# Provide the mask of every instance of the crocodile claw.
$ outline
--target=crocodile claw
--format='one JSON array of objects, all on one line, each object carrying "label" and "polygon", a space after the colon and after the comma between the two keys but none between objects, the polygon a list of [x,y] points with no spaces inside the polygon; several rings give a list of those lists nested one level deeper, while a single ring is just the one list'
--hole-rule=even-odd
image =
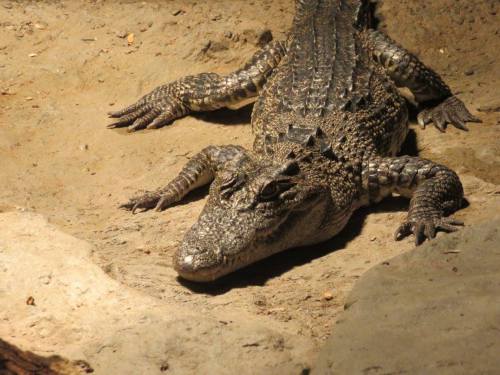
[{"label": "crocodile claw", "polygon": [[118,111],[108,112],[108,117],[119,119],[106,127],[113,128],[127,127],[127,131],[132,132],[143,129],[157,129],[171,122],[177,118],[185,114],[187,110],[181,102],[173,96],[168,85],[163,85],[155,89],[143,97],[135,103]]},{"label": "crocodile claw", "polygon": [[419,124],[423,129],[428,123],[433,122],[435,127],[442,132],[445,132],[447,124],[451,124],[457,128],[465,131],[469,131],[465,124],[467,122],[476,122],[478,123],[483,122],[479,118],[472,115],[468,110],[462,101],[455,96],[452,96],[433,108],[425,109],[418,114],[417,119]]},{"label": "crocodile claw", "polygon": [[416,220],[407,220],[400,225],[396,231],[394,237],[396,241],[398,241],[412,234],[415,234],[415,245],[417,246],[424,242],[426,238],[430,240],[436,237],[437,229],[448,233],[457,231],[459,229],[455,226],[464,226],[463,222],[452,218],[436,217],[426,217]]},{"label": "crocodile claw", "polygon": [[161,197],[158,193],[152,192],[147,192],[142,195],[132,198],[127,202],[118,207],[120,208],[131,211],[134,215],[138,209],[142,209],[142,212],[156,207],[157,204]]}]

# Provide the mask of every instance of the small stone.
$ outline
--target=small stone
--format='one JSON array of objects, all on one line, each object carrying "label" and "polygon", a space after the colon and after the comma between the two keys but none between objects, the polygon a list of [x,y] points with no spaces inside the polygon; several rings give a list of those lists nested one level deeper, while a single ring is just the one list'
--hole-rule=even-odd
[{"label": "small stone", "polygon": [[130,45],[134,43],[135,36],[134,33],[129,33],[127,37],[127,41],[128,45]]},{"label": "small stone", "polygon": [[30,296],[29,296],[26,301],[26,304],[31,306],[35,306],[35,302],[34,297]]},{"label": "small stone", "polygon": [[473,69],[472,68],[467,70],[463,73],[467,76],[470,76],[474,74],[475,73]]},{"label": "small stone", "polygon": [[255,295],[253,301],[255,305],[261,307],[265,307],[267,304],[267,300],[265,296],[263,295]]},{"label": "small stone", "polygon": [[31,58],[38,56],[38,54],[36,53],[30,53],[28,56]]},{"label": "small stone", "polygon": [[169,364],[166,362],[164,362],[160,367],[160,371],[162,372],[166,372],[169,368]]},{"label": "small stone", "polygon": [[323,294],[323,299],[327,301],[328,301],[332,300],[334,296],[333,295],[331,292],[326,292],[324,293]]},{"label": "small stone", "polygon": [[84,151],[89,149],[89,148],[88,144],[82,144],[84,145],[80,145],[80,147],[79,147],[81,151]]}]

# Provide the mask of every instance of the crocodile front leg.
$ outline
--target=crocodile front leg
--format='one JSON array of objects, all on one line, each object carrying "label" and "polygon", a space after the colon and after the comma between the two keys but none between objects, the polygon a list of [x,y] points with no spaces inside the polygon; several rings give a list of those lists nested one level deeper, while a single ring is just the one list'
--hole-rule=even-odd
[{"label": "crocodile front leg", "polygon": [[165,186],[155,191],[149,191],[132,198],[126,203],[119,207],[131,210],[133,214],[138,209],[148,210],[154,208],[158,211],[164,210],[166,208],[179,201],[191,191],[197,188],[210,183],[214,178],[217,171],[221,170],[226,163],[241,163],[248,158],[247,152],[243,147],[237,146],[209,146],[197,154],[188,162],[177,176]]},{"label": "crocodile front leg", "polygon": [[[432,121],[437,129],[444,132],[448,123],[462,130],[468,130],[464,122],[481,122],[481,120],[470,113],[462,101],[452,94],[451,90],[438,74],[423,64],[416,56],[397,44],[382,32],[370,30],[367,33],[369,47],[375,60],[383,66],[393,81],[400,87],[408,87],[414,95],[416,101],[427,106],[418,116],[418,122],[423,127]],[[438,102],[438,106],[432,107],[432,103]]]},{"label": "crocodile front leg", "polygon": [[426,239],[434,238],[438,229],[449,232],[458,230],[453,225],[464,225],[460,221],[444,217],[462,207],[463,191],[462,185],[456,173],[446,167],[425,159],[404,156],[400,157],[375,158],[363,164],[362,180],[366,201],[378,201],[394,192],[398,193],[403,196],[411,198],[407,219],[400,225],[395,234],[396,241],[410,234],[414,233],[416,245],[421,244]]},{"label": "crocodile front leg", "polygon": [[284,43],[279,41],[269,43],[264,49],[257,52],[243,68],[226,76],[221,76],[215,73],[202,73],[197,75],[185,77],[171,83],[158,87],[134,104],[121,110],[108,113],[113,118],[120,118],[117,122],[108,125],[109,128],[122,127],[127,126],[129,131],[134,131],[146,128],[150,129],[162,127],[176,119],[192,112],[203,111],[209,111],[225,107],[236,106],[247,99],[255,97],[263,86],[267,78],[279,63],[286,52]]}]

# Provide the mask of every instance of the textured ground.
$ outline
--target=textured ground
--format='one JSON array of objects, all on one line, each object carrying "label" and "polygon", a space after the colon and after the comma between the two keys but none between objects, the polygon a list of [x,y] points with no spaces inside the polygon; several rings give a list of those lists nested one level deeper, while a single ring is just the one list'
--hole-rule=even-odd
[{"label": "textured ground", "polygon": [[[319,247],[288,251],[238,273],[211,287],[200,287],[179,282],[171,266],[171,256],[186,229],[193,223],[205,203],[203,192],[162,213],[152,212],[133,216],[116,208],[138,189],[156,188],[174,176],[188,158],[206,145],[233,143],[251,147],[250,108],[184,118],[161,130],[129,134],[123,131],[105,129],[107,111],[129,104],[156,86],[187,74],[208,71],[224,73],[238,68],[252,53],[268,28],[276,38],[282,38],[292,18],[292,1],[261,1],[77,2],[19,2],[0,0],[0,213],[3,229],[10,233],[0,244],[6,248],[24,240],[33,220],[51,223],[50,229],[33,233],[37,248],[50,249],[52,231],[65,233],[66,250],[46,257],[49,267],[59,267],[66,254],[73,254],[73,240],[88,249],[81,266],[99,273],[90,289],[104,290],[107,307],[75,308],[71,320],[57,320],[58,335],[38,325],[66,308],[67,301],[54,290],[41,292],[47,302],[25,307],[28,287],[16,291],[17,283],[0,280],[0,295],[11,308],[0,318],[0,337],[37,353],[66,355],[74,359],[86,359],[98,369],[109,369],[120,355],[143,370],[151,362],[158,373],[165,359],[172,373],[200,371],[217,358],[234,358],[233,370],[250,374],[287,362],[293,370],[310,364],[341,313],[354,282],[372,266],[412,248],[411,239],[395,244],[391,234],[405,215],[407,201],[396,198],[357,213],[342,235]],[[384,26],[391,35],[443,75],[452,88],[484,122],[471,125],[468,134],[451,128],[445,135],[432,128],[415,130],[405,151],[443,162],[457,171],[462,178],[470,205],[455,215],[469,224],[484,222],[500,209],[500,93],[500,30],[497,19],[500,8],[497,0],[445,0],[435,1],[385,0],[380,8]],[[156,320],[147,318],[149,329],[139,335],[135,329],[138,306],[159,315],[181,333],[155,327]],[[126,305],[134,315],[125,327],[106,328],[109,315],[118,318]],[[86,313],[103,324],[79,330],[79,323]],[[29,277],[30,265],[18,268],[37,291],[38,279]],[[13,264],[20,264],[23,250],[7,252]],[[134,354],[138,336],[146,348],[159,348]],[[253,328],[265,337],[246,340]],[[65,283],[68,294],[80,282]],[[206,353],[199,362],[193,353]],[[170,323],[182,319],[184,326]],[[62,333],[74,330],[74,336]],[[83,304],[93,306],[90,299]]]}]

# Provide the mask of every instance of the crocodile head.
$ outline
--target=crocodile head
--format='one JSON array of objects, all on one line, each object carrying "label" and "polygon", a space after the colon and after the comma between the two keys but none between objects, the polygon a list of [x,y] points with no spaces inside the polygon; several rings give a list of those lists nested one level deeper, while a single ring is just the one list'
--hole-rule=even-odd
[{"label": "crocodile head", "polygon": [[181,277],[194,281],[211,281],[240,268],[285,249],[319,242],[326,239],[323,225],[331,207],[331,195],[328,187],[309,180],[301,172],[297,161],[287,161],[280,165],[251,161],[243,168],[226,169],[217,175],[210,189],[209,199],[198,220],[186,234],[182,243],[174,257],[174,266]]}]

